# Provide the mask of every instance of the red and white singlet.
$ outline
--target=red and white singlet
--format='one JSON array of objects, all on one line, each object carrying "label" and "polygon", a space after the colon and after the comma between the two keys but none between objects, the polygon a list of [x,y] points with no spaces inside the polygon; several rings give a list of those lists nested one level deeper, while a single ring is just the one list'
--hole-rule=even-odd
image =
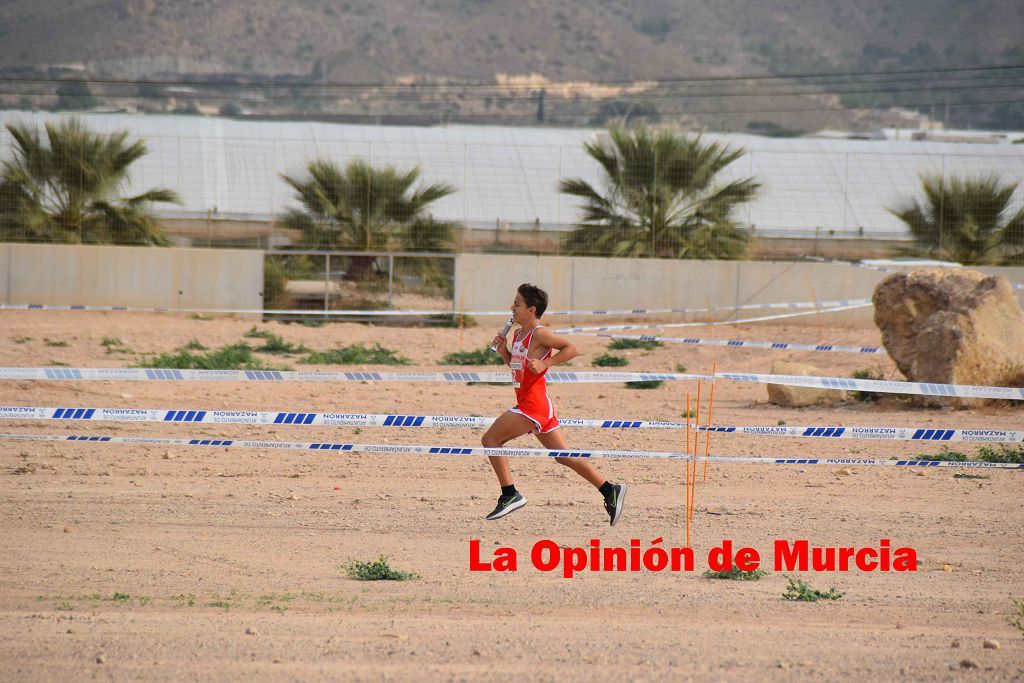
[{"label": "red and white singlet", "polygon": [[[540,373],[534,373],[528,366],[528,354],[532,343],[534,332],[542,326],[539,325],[521,338],[519,336],[522,330],[517,331],[513,338],[510,365],[517,402],[512,411],[523,415],[536,424],[538,433],[547,433],[559,427],[559,423],[552,403],[546,392],[546,369]],[[549,349],[539,360],[547,359],[553,351]]]}]

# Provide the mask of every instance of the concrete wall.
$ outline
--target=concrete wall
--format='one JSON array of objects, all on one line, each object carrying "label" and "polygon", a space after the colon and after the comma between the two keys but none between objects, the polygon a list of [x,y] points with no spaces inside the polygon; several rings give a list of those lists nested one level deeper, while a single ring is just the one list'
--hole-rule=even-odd
[{"label": "concrete wall", "polygon": [[[800,262],[763,262],[621,259],[504,255],[464,254],[456,258],[455,302],[464,304],[465,310],[502,310],[508,308],[520,283],[533,282],[550,293],[552,310],[724,307],[746,304],[870,298],[876,285],[887,273],[839,264]],[[846,312],[798,317],[789,320],[791,324],[873,325],[873,312],[870,307]],[[980,268],[983,272],[1003,275],[1012,282],[1024,282],[1024,268]],[[714,319],[760,316],[786,310],[715,314]],[[1017,297],[1024,303],[1024,290]],[[694,319],[708,319],[704,313]]]},{"label": "concrete wall", "polygon": [[[885,273],[839,264],[790,262],[691,261],[510,255],[464,254],[456,257],[455,302],[468,310],[507,310],[520,283],[533,282],[550,292],[552,310],[724,307],[744,304],[868,298]],[[250,309],[262,309],[263,252],[257,250],[8,244],[0,244],[0,301],[11,303],[118,305],[144,307]],[[872,325],[872,308],[847,312],[791,318],[793,324]],[[785,310],[691,315],[696,320],[752,317]],[[1024,284],[1024,268],[985,268],[983,272],[1002,275],[1012,282]],[[1018,298],[1024,306],[1024,291],[1018,291]]]},{"label": "concrete wall", "polygon": [[6,303],[113,305],[153,307],[262,309],[263,270],[263,252],[254,250],[182,249],[152,247],[4,244],[0,246],[0,300]]},{"label": "concrete wall", "polygon": [[8,244],[0,243],[0,302],[8,303],[11,302],[9,292],[12,280],[12,275],[10,267],[12,245]]}]

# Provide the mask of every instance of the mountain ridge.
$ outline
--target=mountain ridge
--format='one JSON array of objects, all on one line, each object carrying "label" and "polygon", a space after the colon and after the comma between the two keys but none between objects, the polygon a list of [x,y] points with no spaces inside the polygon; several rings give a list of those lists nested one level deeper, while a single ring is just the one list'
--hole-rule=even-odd
[{"label": "mountain ridge", "polygon": [[[501,75],[538,74],[551,81],[606,81],[818,72],[876,71],[1024,63],[1019,37],[1024,23],[1024,3],[984,0],[967,4],[954,0],[865,0],[861,3],[766,0],[590,0],[583,2],[468,0],[417,0],[413,2],[358,0],[252,0],[244,3],[222,0],[12,0],[0,6],[0,69],[63,67],[93,77],[160,79],[221,74],[307,77],[321,83],[395,83],[413,80],[493,83]],[[890,97],[883,104],[900,104]]]}]

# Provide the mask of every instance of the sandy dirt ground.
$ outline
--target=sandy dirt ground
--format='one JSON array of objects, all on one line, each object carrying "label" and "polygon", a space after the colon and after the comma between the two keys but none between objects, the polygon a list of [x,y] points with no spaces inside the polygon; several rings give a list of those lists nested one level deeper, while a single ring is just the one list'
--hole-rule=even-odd
[{"label": "sandy dirt ground", "polygon": [[[595,680],[1021,680],[1024,676],[1024,632],[1010,624],[1015,598],[1024,598],[1024,537],[1019,518],[1024,472],[972,471],[978,478],[955,478],[956,470],[715,464],[696,490],[695,572],[583,572],[570,580],[532,567],[529,551],[544,538],[568,547],[611,546],[684,544],[683,463],[648,460],[597,460],[608,478],[629,484],[628,505],[620,524],[611,529],[594,488],[549,459],[517,459],[512,466],[529,505],[497,523],[485,521],[499,490],[482,458],[4,441],[0,452],[0,680]],[[444,384],[119,382],[0,382],[0,406],[240,409],[495,416],[512,404],[510,387]],[[123,313],[0,312],[0,366],[128,366],[143,352],[171,351],[194,339],[211,348],[243,340],[254,320]],[[722,382],[715,388],[714,423],[728,425],[822,425],[1024,429],[1020,406],[925,411],[896,398],[801,409],[770,406],[764,385]],[[481,430],[39,422],[4,420],[0,432],[477,445]],[[495,323],[463,330],[334,324],[320,328],[255,321],[259,327],[315,349],[376,341],[413,361],[399,370],[436,370],[444,352],[482,348],[494,334]],[[841,600],[808,603],[783,600],[787,580],[772,568],[774,541],[804,539],[820,547],[877,547],[881,539],[917,550],[917,572],[795,572],[816,589],[842,591]],[[653,351],[629,351],[630,371],[710,370],[767,372],[777,358],[810,362],[839,377],[872,367],[898,378],[887,357],[669,345]],[[559,384],[552,391],[562,417],[679,420],[686,391],[697,387],[673,383],[648,391],[617,384]],[[718,435],[710,448],[717,455],[884,457],[938,452],[931,444]],[[702,337],[877,345],[877,330],[830,327],[826,318],[817,325],[698,328],[686,333]],[[681,451],[681,434],[663,430],[565,430],[572,447]],[[759,550],[769,573],[756,583],[705,579],[707,552],[725,539]],[[420,578],[398,582],[360,582],[345,576],[344,564],[381,556]],[[486,560],[498,546],[518,551],[516,572],[470,572],[470,542],[478,538]],[[578,336],[581,355],[571,367],[589,370],[608,340]],[[134,353],[108,353],[103,339],[118,339]],[[267,362],[307,368],[273,355]],[[532,436],[513,443],[533,447]]]}]

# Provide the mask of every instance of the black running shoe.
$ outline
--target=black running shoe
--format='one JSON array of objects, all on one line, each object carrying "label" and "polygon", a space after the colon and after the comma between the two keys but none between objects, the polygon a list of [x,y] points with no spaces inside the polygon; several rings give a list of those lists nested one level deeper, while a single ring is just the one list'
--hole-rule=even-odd
[{"label": "black running shoe", "polygon": [[488,520],[495,520],[505,516],[514,511],[526,505],[527,501],[518,491],[514,495],[508,496],[503,495],[499,497],[497,505],[493,511],[485,517]]},{"label": "black running shoe", "polygon": [[626,486],[623,484],[615,484],[609,494],[605,498],[605,509],[608,513],[610,518],[610,525],[613,526],[617,523],[623,511],[626,494]]}]

